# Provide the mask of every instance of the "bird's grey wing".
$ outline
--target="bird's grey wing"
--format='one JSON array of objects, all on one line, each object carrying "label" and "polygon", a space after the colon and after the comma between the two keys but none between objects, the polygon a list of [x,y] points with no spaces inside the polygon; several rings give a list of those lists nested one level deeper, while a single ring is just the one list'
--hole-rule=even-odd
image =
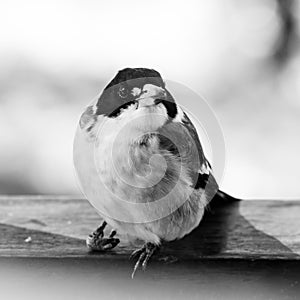
[{"label": "bird's grey wing", "polygon": [[[201,185],[202,185],[206,182],[209,182],[209,184],[206,183],[206,187],[209,188],[213,187],[212,195],[214,195],[209,204],[210,204],[211,207],[216,207],[225,205],[233,202],[240,201],[240,199],[231,196],[224,192],[219,189],[215,190],[215,186],[218,187],[217,183],[212,173],[211,172],[212,168],[208,160],[206,159],[203,151],[200,151],[203,155],[202,159],[205,161],[210,171],[208,176],[205,174],[199,175],[197,183]],[[184,117],[182,121],[183,123],[187,128],[190,134],[194,139],[198,149],[199,149],[203,150],[196,130],[193,124],[185,112],[183,113]]]},{"label": "bird's grey wing", "polygon": [[181,122],[176,122],[172,121],[167,123],[158,130],[159,145],[161,149],[168,151],[181,160],[182,165],[186,167],[192,183],[192,187],[196,189],[210,189],[212,195],[218,188],[215,178],[213,176],[209,163],[204,154],[196,129],[185,113]]},{"label": "bird's grey wing", "polygon": [[[184,128],[180,127],[180,122],[171,124],[173,128],[179,129],[178,132],[181,132],[180,136],[184,135],[187,130],[187,136],[192,138],[196,146],[200,164],[195,163],[195,156],[192,160],[191,158],[189,167],[191,171],[191,176],[193,180],[193,185],[195,189],[207,189],[210,196],[210,201],[209,205],[212,207],[217,207],[225,205],[229,203],[235,202],[241,200],[231,196],[218,189],[218,185],[212,173],[212,168],[209,162],[205,156],[201,143],[199,139],[197,131],[187,114],[183,110],[183,117],[181,123]],[[171,145],[165,142],[162,145],[166,144],[168,149],[173,150],[175,145]],[[183,142],[185,142],[186,136],[183,137]],[[198,167],[200,167],[200,171],[199,173]]]},{"label": "bird's grey wing", "polygon": [[211,166],[209,162],[206,158],[200,141],[198,135],[197,131],[195,127],[192,122],[188,116],[184,111],[182,121],[183,125],[185,126],[188,131],[189,134],[193,139],[195,143],[198,150],[199,156],[202,161],[211,169]]}]

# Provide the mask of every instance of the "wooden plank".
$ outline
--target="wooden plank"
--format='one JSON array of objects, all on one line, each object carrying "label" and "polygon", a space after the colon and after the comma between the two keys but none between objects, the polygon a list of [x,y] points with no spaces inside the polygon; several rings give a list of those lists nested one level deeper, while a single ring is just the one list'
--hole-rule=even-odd
[{"label": "wooden plank", "polygon": [[[252,201],[248,200],[235,203],[216,209],[212,209],[205,217],[197,229],[182,240],[166,244],[155,258],[159,259],[171,255],[179,260],[225,260],[229,259],[242,260],[300,260],[300,201],[272,201],[262,200]],[[125,236],[120,236],[121,244],[113,251],[103,254],[89,253],[85,245],[85,237],[97,227],[101,220],[97,213],[86,200],[74,197],[40,196],[12,197],[0,196],[0,257],[58,257],[95,258],[104,257],[108,259],[128,259],[129,254],[137,245],[129,244]],[[30,242],[25,242],[28,237],[32,238]]]}]

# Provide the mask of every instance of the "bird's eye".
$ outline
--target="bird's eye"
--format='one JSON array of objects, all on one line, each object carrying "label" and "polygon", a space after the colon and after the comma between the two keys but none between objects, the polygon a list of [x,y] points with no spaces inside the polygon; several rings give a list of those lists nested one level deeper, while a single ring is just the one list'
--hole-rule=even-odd
[{"label": "bird's eye", "polygon": [[118,95],[122,98],[126,98],[128,95],[128,90],[124,87],[120,87],[118,93]]}]

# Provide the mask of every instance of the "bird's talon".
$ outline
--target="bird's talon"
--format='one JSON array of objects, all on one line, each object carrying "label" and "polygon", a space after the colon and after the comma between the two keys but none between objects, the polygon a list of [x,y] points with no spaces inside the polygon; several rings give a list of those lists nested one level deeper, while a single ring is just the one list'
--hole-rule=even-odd
[{"label": "bird's talon", "polygon": [[142,265],[142,269],[145,273],[147,267],[147,263],[145,264],[144,262]]},{"label": "bird's talon", "polygon": [[138,249],[132,252],[130,256],[130,259],[133,259],[139,255],[144,251],[144,246],[140,249]]},{"label": "bird's talon", "polygon": [[116,231],[114,230],[113,229],[109,236],[109,238],[113,238],[116,234]]},{"label": "bird's talon", "polygon": [[136,272],[139,267],[141,266],[143,271],[145,271],[147,267],[148,262],[158,247],[155,245],[151,243],[147,243],[141,248],[136,250],[131,254],[130,258],[133,258],[139,255],[139,257],[135,265],[131,276],[132,278],[133,279]]}]

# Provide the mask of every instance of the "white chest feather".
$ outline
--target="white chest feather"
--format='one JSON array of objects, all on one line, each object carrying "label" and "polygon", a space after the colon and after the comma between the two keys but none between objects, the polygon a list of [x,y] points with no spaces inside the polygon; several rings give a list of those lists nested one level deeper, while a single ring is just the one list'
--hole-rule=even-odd
[{"label": "white chest feather", "polygon": [[[164,110],[151,112],[147,108],[143,110],[129,110],[125,113],[118,120],[101,117],[90,134],[79,128],[74,143],[74,160],[75,166],[83,192],[89,200],[103,217],[114,226],[141,239],[157,243],[162,239],[171,240],[181,237],[193,229],[199,222],[202,216],[205,204],[205,198],[200,202],[201,191],[195,192],[191,187],[190,179],[184,166],[174,157],[167,152],[160,149],[157,139],[149,138],[145,147],[141,143],[145,135],[153,133],[166,122],[166,114]],[[186,214],[186,219],[178,212],[178,207],[182,207]],[[192,210],[197,211],[192,214]]]}]

